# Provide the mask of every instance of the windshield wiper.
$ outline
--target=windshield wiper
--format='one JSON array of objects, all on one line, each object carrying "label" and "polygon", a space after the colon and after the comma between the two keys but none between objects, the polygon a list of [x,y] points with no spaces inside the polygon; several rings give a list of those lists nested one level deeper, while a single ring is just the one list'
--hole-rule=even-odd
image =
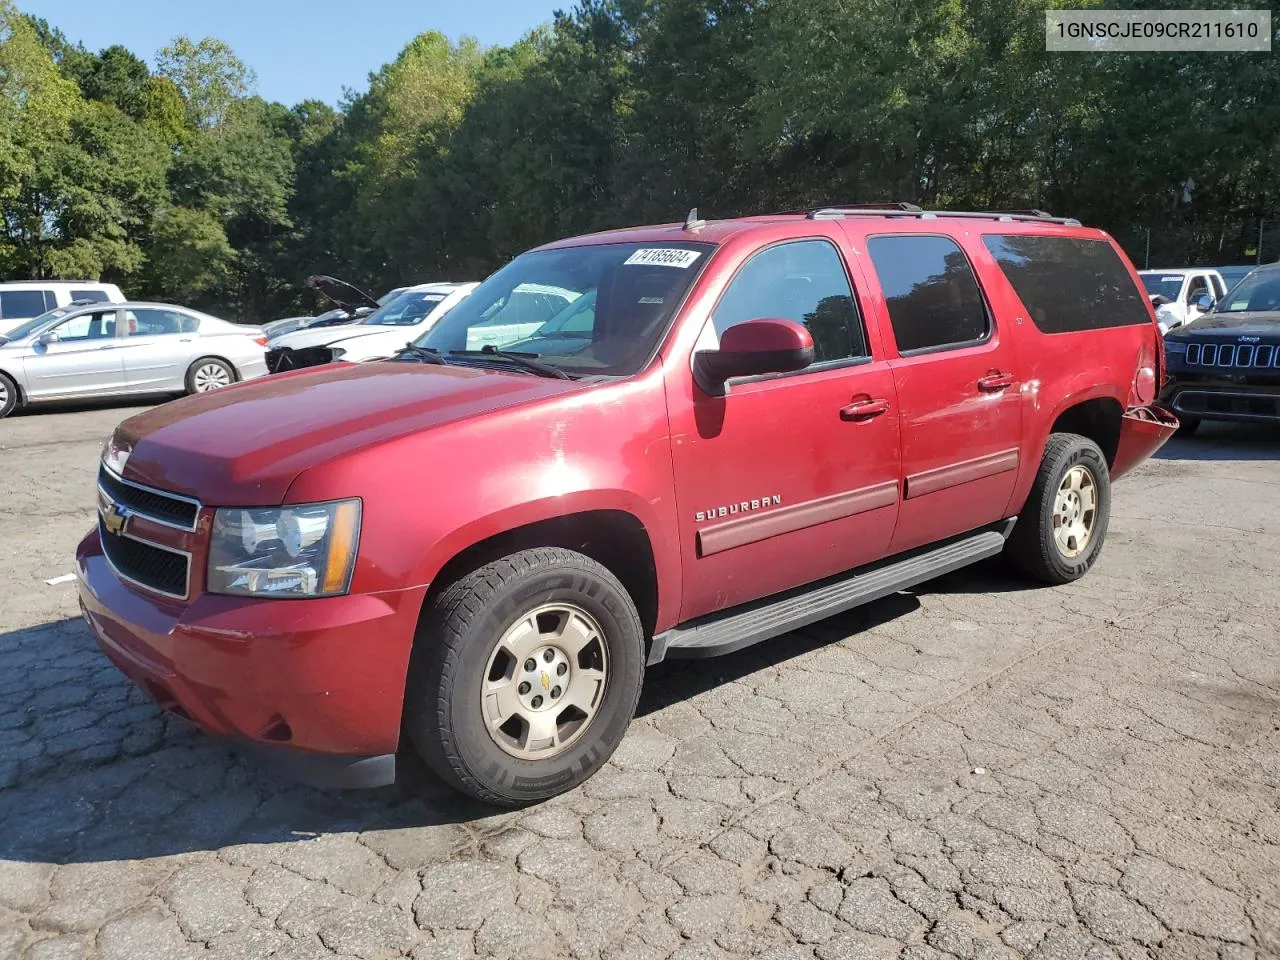
[{"label": "windshield wiper", "polygon": [[563,379],[573,379],[570,375],[558,368],[538,361],[539,354],[500,350],[490,344],[483,347],[479,350],[454,350],[449,352],[449,357],[497,358],[505,360],[522,369],[544,377]]},{"label": "windshield wiper", "polygon": [[393,353],[393,359],[416,359],[427,363],[443,365],[447,365],[447,361],[440,354],[437,348],[426,348],[412,344],[409,344]]}]

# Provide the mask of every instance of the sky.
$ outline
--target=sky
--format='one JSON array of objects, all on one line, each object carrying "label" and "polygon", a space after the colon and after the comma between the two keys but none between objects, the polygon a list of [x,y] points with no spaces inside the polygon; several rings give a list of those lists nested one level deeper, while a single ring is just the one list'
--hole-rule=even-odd
[{"label": "sky", "polygon": [[178,35],[221,37],[258,76],[257,93],[290,106],[304,99],[320,99],[336,106],[346,86],[358,90],[366,87],[368,74],[395,57],[407,42],[421,32],[436,29],[455,40],[464,35],[474,36],[484,45],[510,44],[536,25],[550,21],[555,10],[572,8],[572,0],[290,0],[18,0],[19,8],[60,28],[69,39],[95,52],[117,43],[154,64],[154,54]]}]

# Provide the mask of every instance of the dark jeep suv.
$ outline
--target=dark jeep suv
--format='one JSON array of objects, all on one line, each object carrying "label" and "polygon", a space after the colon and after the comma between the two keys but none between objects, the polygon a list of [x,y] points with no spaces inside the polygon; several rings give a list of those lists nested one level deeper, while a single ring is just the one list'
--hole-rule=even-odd
[{"label": "dark jeep suv", "polygon": [[1180,435],[1194,432],[1203,420],[1280,422],[1280,263],[1257,268],[1230,290],[1224,299],[1193,321],[1165,336],[1168,376],[1160,401],[1175,411],[1181,422]]}]

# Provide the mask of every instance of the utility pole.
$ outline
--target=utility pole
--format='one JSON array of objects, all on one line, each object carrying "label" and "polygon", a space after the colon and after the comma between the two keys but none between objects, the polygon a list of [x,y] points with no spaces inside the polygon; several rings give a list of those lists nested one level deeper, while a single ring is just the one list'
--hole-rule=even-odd
[{"label": "utility pole", "polygon": [[1263,226],[1266,221],[1260,217],[1258,239],[1256,255],[1256,265],[1262,265],[1262,258]]},{"label": "utility pole", "polygon": [[1146,230],[1146,235],[1144,261],[1144,269],[1150,269],[1150,239],[1151,231],[1149,226]]}]

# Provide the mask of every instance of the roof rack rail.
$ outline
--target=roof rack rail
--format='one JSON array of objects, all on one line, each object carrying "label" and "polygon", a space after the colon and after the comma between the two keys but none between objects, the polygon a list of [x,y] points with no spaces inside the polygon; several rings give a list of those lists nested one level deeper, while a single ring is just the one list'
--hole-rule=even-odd
[{"label": "roof rack rail", "polygon": [[1014,221],[1052,223],[1068,226],[1082,226],[1082,222],[1075,218],[1053,216],[1041,210],[950,211],[946,210],[926,211],[909,204],[896,205],[869,205],[858,207],[832,206],[819,208],[808,213],[809,219],[836,219],[855,216],[906,217],[920,219],[955,218],[984,219],[1010,222]]},{"label": "roof rack rail", "polygon": [[841,204],[828,204],[798,212],[804,212],[809,219],[817,219],[825,217],[837,217],[846,213],[890,213],[894,212],[913,213],[922,213],[922,208],[915,204],[908,202],[873,202],[871,203]]}]

